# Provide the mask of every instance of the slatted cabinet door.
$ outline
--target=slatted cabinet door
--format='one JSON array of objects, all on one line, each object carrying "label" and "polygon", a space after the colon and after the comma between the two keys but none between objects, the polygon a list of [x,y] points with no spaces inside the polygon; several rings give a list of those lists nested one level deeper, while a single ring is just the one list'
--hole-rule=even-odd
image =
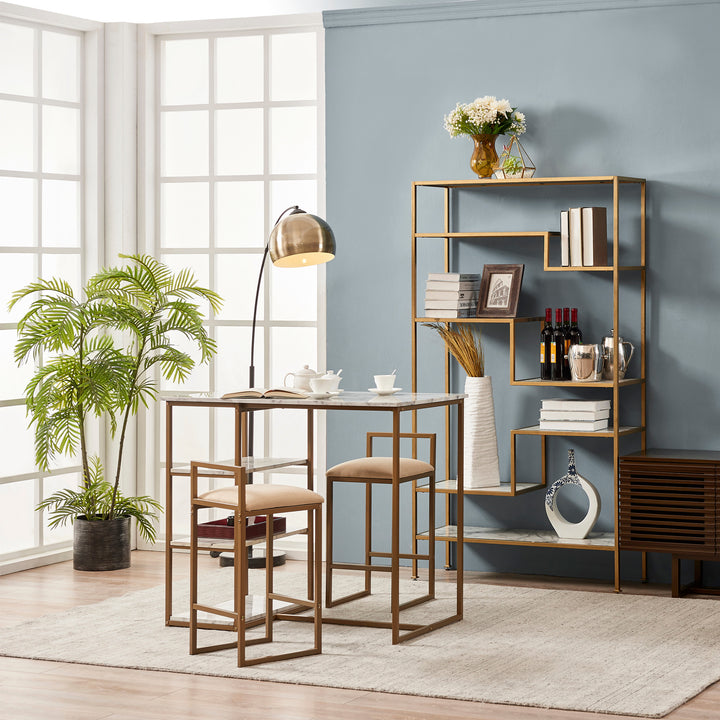
[{"label": "slatted cabinet door", "polygon": [[719,549],[717,537],[718,472],[720,464],[716,462],[695,462],[680,458],[674,460],[666,457],[643,457],[638,455],[620,458],[619,479],[619,528],[621,549],[665,552],[692,557],[709,559],[715,557]]}]

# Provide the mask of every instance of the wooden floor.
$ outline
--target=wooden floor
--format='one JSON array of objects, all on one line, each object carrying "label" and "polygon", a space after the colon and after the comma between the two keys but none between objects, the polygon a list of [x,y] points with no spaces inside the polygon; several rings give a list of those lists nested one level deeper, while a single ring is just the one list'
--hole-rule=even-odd
[{"label": "wooden floor", "polygon": [[[61,663],[0,657],[0,720],[101,720],[219,719],[248,720],[443,720],[533,720],[547,717],[556,720],[621,720],[621,716],[479,703],[275,683]],[[0,577],[0,626],[9,626],[45,614],[58,612],[128,592],[155,586],[163,582],[163,553],[133,552],[131,569],[106,573],[76,573],[68,562]],[[720,718],[720,683],[716,684],[666,717],[670,720],[694,720]],[[499,577],[467,573],[468,581],[611,591],[607,585],[575,581],[521,577]],[[669,595],[668,587],[630,586],[625,591]],[[181,555],[176,557],[179,574],[186,571]],[[205,555],[204,562],[217,563]],[[288,562],[279,572],[294,565]]]}]

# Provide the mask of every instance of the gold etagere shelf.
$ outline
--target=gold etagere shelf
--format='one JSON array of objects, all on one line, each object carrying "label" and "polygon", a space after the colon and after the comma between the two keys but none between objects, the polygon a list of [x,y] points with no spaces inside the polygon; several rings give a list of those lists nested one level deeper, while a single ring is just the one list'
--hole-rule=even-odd
[{"label": "gold etagere shelf", "polygon": [[[594,549],[614,552],[615,590],[620,591],[617,478],[620,441],[627,437],[639,435],[642,450],[646,445],[646,180],[634,177],[609,175],[519,179],[500,179],[414,182],[412,186],[411,207],[412,240],[411,257],[412,391],[418,392],[418,328],[424,323],[435,322],[473,324],[506,324],[509,330],[510,385],[556,388],[608,388],[612,390],[612,427],[607,431],[585,432],[547,431],[535,426],[511,429],[511,470],[509,480],[496,487],[464,489],[465,496],[498,496],[509,497],[547,489],[546,438],[554,436],[578,436],[611,440],[614,473],[613,484],[614,531],[593,533],[584,540],[560,539],[552,530],[476,528],[466,526],[462,542],[572,549]],[[622,279],[628,274],[638,273],[640,278],[640,365],[638,377],[620,379],[616,368],[614,378],[590,383],[566,381],[558,382],[516,377],[516,328],[529,323],[542,323],[544,317],[488,318],[444,318],[418,317],[418,289],[417,262],[419,241],[441,241],[444,247],[444,272],[450,272],[451,247],[462,242],[478,243],[490,239],[535,238],[542,242],[542,264],[545,272],[604,273],[612,275],[612,319],[614,346],[618,343],[620,322],[619,295]],[[560,233],[554,230],[503,232],[458,232],[451,230],[451,196],[455,190],[482,192],[491,190],[511,192],[514,187],[593,186],[611,185],[612,207],[609,213],[612,219],[612,264],[601,266],[559,266],[551,263],[551,245],[559,241]],[[639,187],[639,208],[640,228],[636,246],[639,263],[624,265],[619,262],[620,230],[619,217],[622,186]],[[418,233],[418,190],[422,188],[437,188],[444,193],[442,232]],[[446,480],[437,479],[436,493],[445,497],[445,524],[436,529],[436,541],[446,543],[446,560],[449,564],[449,546],[458,540],[454,525],[450,524],[450,498],[457,493],[457,482],[450,477],[450,431],[446,430]],[[540,436],[540,479],[529,482],[516,476],[517,438],[531,435]],[[632,386],[640,386],[640,426],[620,425],[621,390]],[[445,392],[450,390],[450,356],[445,356]],[[415,486],[415,492],[428,493],[427,486]],[[427,534],[419,533],[415,540],[428,540]],[[646,577],[646,558],[643,553],[643,577]]]}]

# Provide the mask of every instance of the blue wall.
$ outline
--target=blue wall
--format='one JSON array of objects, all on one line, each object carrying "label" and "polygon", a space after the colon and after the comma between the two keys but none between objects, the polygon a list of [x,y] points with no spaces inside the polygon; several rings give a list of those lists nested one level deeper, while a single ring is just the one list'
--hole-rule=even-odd
[{"label": "blue wall", "polygon": [[[448,137],[442,118],[457,104],[487,94],[505,97],[526,114],[529,130],[522,140],[542,176],[629,175],[648,179],[648,446],[720,450],[718,428],[720,335],[717,331],[720,255],[720,95],[718,88],[720,4],[662,3],[654,7],[567,11],[483,17],[487,3],[465,3],[465,18],[448,20],[429,7],[426,21],[410,21],[409,9],[391,12],[387,23],[364,24],[370,17],[365,11],[326,13],[327,217],[338,239],[338,258],[328,266],[328,367],[344,367],[344,388],[368,388],[374,372],[398,369],[399,386],[410,388],[410,189],[412,181],[470,179],[470,139]],[[519,315],[541,315],[545,306],[578,305],[586,340],[598,342],[612,328],[612,278],[593,274],[543,273],[540,242],[526,239],[461,246],[454,258],[458,269],[481,272],[484,262],[524,262],[526,267]],[[458,197],[455,229],[558,229],[558,211],[574,205],[611,204],[608,192],[534,188]],[[611,553],[472,546],[466,552],[467,568],[612,578]],[[509,386],[507,329],[490,327],[483,331],[489,373],[493,380],[502,470],[509,474],[509,428],[535,423],[542,390]],[[612,528],[612,446],[610,440],[556,439],[550,443],[551,481],[563,474],[568,446],[576,447],[579,471],[599,488],[604,503],[599,528]],[[502,527],[549,528],[539,492],[515,498],[484,498],[467,501],[466,523]],[[367,418],[328,416],[328,465],[363,453]],[[442,390],[442,347],[429,329],[420,328],[420,390]],[[335,536],[338,556],[354,558],[358,542],[349,535],[359,529],[356,494],[339,494],[336,527],[348,528]],[[638,341],[637,281],[621,297],[621,333],[627,340]],[[637,223],[637,194],[629,193],[622,217],[630,248]],[[533,371],[535,347],[536,325],[521,342],[519,361]],[[425,227],[438,232],[441,206],[428,193]],[[442,269],[442,259],[431,245],[422,246],[425,262],[419,274]],[[667,580],[668,556],[650,556],[651,579]],[[623,557],[623,578],[639,576],[639,554]],[[639,405],[638,389],[623,390],[624,408]],[[377,533],[387,533],[381,506],[376,516]],[[421,429],[440,429],[441,416],[423,422]],[[621,453],[638,449],[637,439],[623,442]],[[462,390],[463,373],[455,373],[456,389]],[[538,453],[529,439],[528,454]],[[574,398],[586,395],[559,390]]]}]

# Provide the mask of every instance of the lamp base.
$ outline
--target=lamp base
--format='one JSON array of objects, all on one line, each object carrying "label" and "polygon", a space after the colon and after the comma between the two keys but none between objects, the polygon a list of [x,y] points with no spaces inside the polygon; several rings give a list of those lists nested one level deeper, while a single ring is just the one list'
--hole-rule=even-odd
[{"label": "lamp base", "polygon": [[[266,565],[266,553],[264,549],[256,549],[248,548],[248,567],[251,569],[263,569]],[[221,553],[219,556],[219,563],[220,567],[232,567],[234,564],[234,553]],[[286,563],[286,555],[283,551],[273,550],[273,559],[272,563],[274,567],[280,566]]]}]

